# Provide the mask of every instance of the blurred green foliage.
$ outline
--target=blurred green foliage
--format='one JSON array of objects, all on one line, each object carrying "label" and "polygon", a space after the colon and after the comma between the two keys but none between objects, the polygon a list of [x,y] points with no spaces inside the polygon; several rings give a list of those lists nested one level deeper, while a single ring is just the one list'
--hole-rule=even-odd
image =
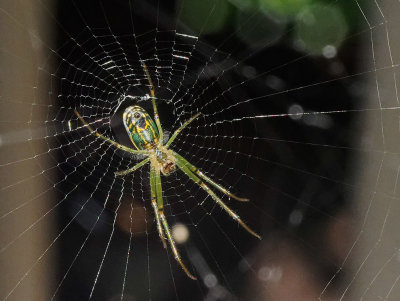
[{"label": "blurred green foliage", "polygon": [[176,8],[176,12],[180,21],[191,29],[195,35],[201,35],[220,34],[227,30],[234,33],[251,48],[267,47],[277,42],[284,36],[295,39],[295,45],[300,46],[300,49],[314,55],[320,55],[327,44],[339,49],[349,32],[359,32],[363,23],[360,19],[359,9],[354,2],[345,0],[333,2],[326,0],[195,0],[179,0]]},{"label": "blurred green foliage", "polygon": [[297,37],[302,43],[306,51],[312,54],[321,54],[324,47],[328,45],[331,45],[337,48],[339,47],[346,37],[348,30],[348,26],[345,18],[339,7],[331,5],[317,3],[307,7],[298,15],[295,29]]},{"label": "blurred green foliage", "polygon": [[312,1],[313,0],[259,0],[259,4],[260,8],[266,11],[282,16],[294,16],[300,11],[304,8],[308,6]]},{"label": "blurred green foliage", "polygon": [[194,0],[182,0],[178,2],[177,8],[179,19],[187,26],[189,26],[197,35],[204,34],[210,34],[222,31],[227,24],[233,10],[233,8],[227,0],[204,0],[200,1]]}]

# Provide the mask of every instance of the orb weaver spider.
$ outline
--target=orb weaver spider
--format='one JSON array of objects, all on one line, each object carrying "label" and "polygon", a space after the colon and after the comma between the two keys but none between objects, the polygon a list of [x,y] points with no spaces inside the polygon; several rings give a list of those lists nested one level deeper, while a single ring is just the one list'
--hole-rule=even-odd
[{"label": "orb weaver spider", "polygon": [[129,153],[146,155],[148,157],[127,170],[115,172],[116,176],[123,176],[131,173],[150,162],[150,179],[151,201],[155,216],[159,236],[165,249],[167,246],[166,241],[167,239],[175,258],[189,278],[196,280],[184,264],[181,258],[173,238],[164,212],[163,205],[161,178],[160,174],[167,176],[174,172],[177,167],[193,181],[209,194],[214,201],[245,229],[252,235],[260,239],[262,238],[242,221],[239,216],[222,201],[206,184],[207,183],[228,196],[239,201],[249,201],[245,198],[241,198],[236,196],[208,177],[201,171],[176,152],[169,148],[172,143],[181,131],[200,115],[200,112],[189,119],[180,126],[163,146],[163,132],[156,105],[155,98],[155,91],[147,66],[142,61],[142,66],[144,70],[149,84],[155,122],[145,110],[139,106],[130,106],[126,108],[123,114],[123,123],[127,133],[135,149],[124,146],[102,135],[93,129],[80,114],[75,108],[74,112],[82,123],[90,132],[90,133],[120,149]]}]

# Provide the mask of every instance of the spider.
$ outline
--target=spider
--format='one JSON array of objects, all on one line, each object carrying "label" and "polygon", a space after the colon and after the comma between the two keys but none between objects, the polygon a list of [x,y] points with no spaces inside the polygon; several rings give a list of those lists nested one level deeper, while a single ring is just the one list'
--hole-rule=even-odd
[{"label": "spider", "polygon": [[252,235],[260,239],[262,238],[242,221],[239,216],[222,201],[206,183],[228,196],[239,201],[248,201],[248,199],[237,197],[226,189],[214,181],[176,152],[169,148],[170,146],[182,130],[201,114],[198,113],[183,123],[174,133],[164,145],[163,142],[163,132],[157,109],[155,98],[155,90],[148,70],[146,64],[142,62],[142,66],[145,72],[148,81],[151,96],[155,122],[145,110],[141,107],[136,105],[127,107],[123,114],[123,123],[127,133],[132,143],[135,148],[130,148],[120,144],[109,138],[102,135],[93,129],[80,114],[75,108],[74,112],[85,127],[93,134],[99,138],[128,153],[145,155],[148,157],[127,170],[115,172],[116,176],[123,176],[131,173],[150,162],[150,179],[151,201],[155,216],[159,236],[163,244],[164,248],[167,248],[167,239],[176,260],[189,278],[196,280],[184,264],[171,234],[169,226],[164,212],[163,205],[161,178],[161,174],[167,176],[176,171],[176,166],[193,181],[209,194],[214,201],[245,229]]}]

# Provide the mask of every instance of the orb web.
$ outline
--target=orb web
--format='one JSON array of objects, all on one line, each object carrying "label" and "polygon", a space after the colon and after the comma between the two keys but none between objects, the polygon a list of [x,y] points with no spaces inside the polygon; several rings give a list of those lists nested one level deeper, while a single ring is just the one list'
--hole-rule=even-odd
[{"label": "orb web", "polygon": [[[398,190],[398,46],[395,39],[398,28],[399,3],[395,1],[365,3],[356,0],[299,4],[299,8],[288,10],[265,4],[255,7],[231,1],[218,1],[203,12],[198,4],[178,0],[172,9],[157,1],[128,1],[112,7],[107,4],[71,4],[56,14],[48,2],[34,1],[31,7],[47,18],[58,35],[54,40],[28,18],[22,20],[17,8],[8,3],[0,4],[1,21],[11,32],[22,33],[36,58],[32,64],[22,47],[15,47],[6,32],[2,32],[1,115],[2,189],[0,258],[8,272],[0,278],[3,301],[18,298],[49,270],[54,276],[46,289],[46,300],[82,299],[105,300],[168,299],[243,300],[280,300],[279,286],[289,287],[286,279],[304,271],[308,300],[395,300],[398,295],[399,263],[399,245],[393,234],[396,230]],[[132,155],[97,137],[79,120],[75,110],[99,133],[127,147],[132,147],[122,122],[122,114],[127,107],[138,104],[153,116],[150,87],[143,65],[148,68],[166,141],[190,117],[202,113],[178,135],[171,148],[229,191],[251,200],[242,204],[217,191],[218,195],[253,229],[262,234],[263,242],[256,241],[221,209],[210,196],[181,171],[162,177],[164,210],[184,261],[200,280],[190,283],[168,249],[164,249],[159,239],[150,200],[149,163],[127,176],[117,176],[115,172],[130,168],[143,159],[144,155]],[[321,35],[328,19],[347,25],[337,29],[332,36]],[[24,244],[31,239],[36,247],[26,256]],[[29,69],[32,79],[22,76]]]}]

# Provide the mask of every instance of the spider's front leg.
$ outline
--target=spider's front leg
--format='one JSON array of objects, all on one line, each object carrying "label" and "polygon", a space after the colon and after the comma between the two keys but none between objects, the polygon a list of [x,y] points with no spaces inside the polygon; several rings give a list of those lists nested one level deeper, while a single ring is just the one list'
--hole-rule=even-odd
[{"label": "spider's front leg", "polygon": [[182,130],[194,120],[199,116],[200,116],[201,113],[198,113],[196,114],[182,124],[174,133],[170,138],[166,144],[165,146],[168,147],[175,139]]},{"label": "spider's front leg", "polygon": [[145,63],[142,60],[142,65],[144,70],[149,84],[150,92],[152,100],[153,110],[154,114],[154,118],[156,123],[159,134],[159,141],[160,141],[159,145],[161,145],[163,140],[163,131],[158,113],[158,111],[155,99],[155,92],[151,77],[147,67]]},{"label": "spider's front leg", "polygon": [[160,172],[153,164],[151,164],[150,171],[150,180],[151,192],[152,204],[155,214],[157,225],[158,232],[165,248],[166,246],[166,241],[165,243],[164,232],[166,235],[172,251],[174,255],[175,259],[180,265],[189,278],[196,280],[196,277],[194,277],[183,263],[172,236],[170,232],[170,229],[164,213],[163,207],[162,190]]}]

